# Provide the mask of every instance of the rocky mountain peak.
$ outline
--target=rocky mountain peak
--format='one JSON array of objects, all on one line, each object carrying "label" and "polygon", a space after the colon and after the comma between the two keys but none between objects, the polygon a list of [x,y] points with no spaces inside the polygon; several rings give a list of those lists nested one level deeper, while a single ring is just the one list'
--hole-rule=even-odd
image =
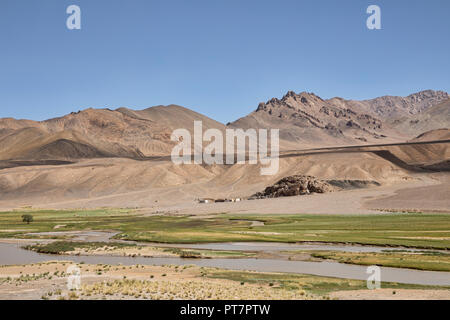
[{"label": "rocky mountain peak", "polygon": [[[383,141],[401,138],[421,132],[421,128],[428,130],[446,127],[449,120],[445,115],[445,106],[438,109],[432,107],[449,101],[450,96],[446,91],[424,90],[404,97],[396,96],[384,96],[368,100],[348,100],[338,97],[325,100],[313,93],[288,91],[281,99],[274,98],[264,103],[260,103],[256,111],[248,117],[242,118],[235,122],[234,126],[246,127],[259,126],[280,128],[285,127],[290,129],[281,131],[281,136],[290,141],[316,141],[318,136],[325,134],[319,139],[326,140],[326,136],[348,143],[355,141],[372,142],[377,143]],[[404,119],[410,119],[423,114],[422,118],[414,121],[415,129],[407,130],[399,124],[412,122]]]},{"label": "rocky mountain peak", "polygon": [[450,98],[449,94],[447,92],[443,91],[428,90],[424,90],[410,95],[405,98],[409,100],[412,102],[419,103],[425,101],[435,101],[437,100],[442,101]]},{"label": "rocky mountain peak", "polygon": [[358,104],[358,107],[375,114],[380,117],[388,119],[397,118],[418,114],[424,112],[429,108],[442,102],[449,99],[450,97],[448,93],[443,91],[426,90],[411,94],[405,97],[395,96],[385,96],[373,99],[360,101],[354,101],[353,104]]}]

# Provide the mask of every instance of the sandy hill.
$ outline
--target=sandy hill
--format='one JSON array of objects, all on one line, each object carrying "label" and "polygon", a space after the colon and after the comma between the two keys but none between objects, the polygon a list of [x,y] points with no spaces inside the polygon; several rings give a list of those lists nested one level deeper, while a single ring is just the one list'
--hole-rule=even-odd
[{"label": "sandy hill", "polygon": [[[159,205],[166,202],[175,203],[187,201],[193,203],[196,198],[208,197],[217,198],[250,196],[284,177],[299,174],[311,175],[321,179],[351,179],[375,181],[382,183],[396,182],[409,178],[410,174],[390,161],[370,152],[350,153],[333,152],[291,157],[280,158],[280,170],[275,176],[260,176],[260,165],[238,164],[228,166],[176,165],[169,161],[138,161],[130,159],[109,158],[84,160],[71,164],[7,168],[0,171],[0,207],[9,203],[20,205],[32,204],[45,206],[52,203],[74,201],[74,207],[84,206],[83,201],[95,201],[95,206],[154,206],[157,199]],[[63,206],[71,206],[67,203]]]},{"label": "sandy hill", "polygon": [[162,155],[170,154],[174,144],[170,139],[172,131],[179,128],[185,128],[192,131],[194,120],[200,120],[204,123],[205,130],[211,127],[223,129],[223,125],[207,117],[186,108],[174,105],[168,106],[158,106],[139,111],[123,108],[115,110],[103,109],[102,110],[90,109],[75,113],[59,118],[49,120],[44,122],[45,126],[52,132],[57,132],[67,130],[73,130],[81,133],[101,145],[113,143],[138,150],[145,156]]},{"label": "sandy hill", "polygon": [[143,158],[142,152],[134,148],[111,142],[103,141],[99,139],[92,139],[78,131],[73,130],[69,130],[50,132],[43,127],[29,127],[17,130],[1,138],[0,143],[2,147],[0,150],[0,160],[16,159],[21,160],[74,160],[88,158],[120,157],[129,158]]},{"label": "sandy hill", "polygon": [[194,119],[202,121],[204,131],[210,128],[225,129],[224,125],[200,114],[179,106],[171,105],[169,106],[159,106],[139,111],[122,108],[116,110],[102,109],[89,109],[69,114],[65,116],[40,122],[24,120],[0,119],[0,142],[2,146],[0,150],[0,160],[13,159],[26,159],[30,160],[51,159],[69,159],[115,157],[139,159],[149,156],[169,154],[175,144],[170,140],[171,134],[176,128],[186,128],[192,132]]},{"label": "sandy hill", "polygon": [[445,140],[450,140],[450,129],[446,128],[444,129],[431,130],[421,134],[412,140],[413,141],[424,141]]},{"label": "sandy hill", "polygon": [[161,125],[172,131],[173,130],[179,128],[186,128],[192,131],[194,121],[202,121],[203,125],[206,129],[211,128],[225,129],[225,125],[203,115],[183,107],[176,105],[170,105],[168,106],[157,106],[137,111],[125,108],[120,108],[116,110],[124,114],[135,118],[148,120]]}]

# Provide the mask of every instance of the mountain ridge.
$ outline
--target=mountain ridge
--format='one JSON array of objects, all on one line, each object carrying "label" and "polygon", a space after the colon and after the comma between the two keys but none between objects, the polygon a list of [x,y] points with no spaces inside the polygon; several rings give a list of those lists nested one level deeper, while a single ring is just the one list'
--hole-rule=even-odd
[{"label": "mountain ridge", "polygon": [[[193,121],[202,120],[204,129],[215,128],[223,132],[227,128],[280,129],[281,149],[288,149],[320,146],[351,145],[379,142],[407,141],[426,131],[450,127],[450,101],[448,94],[442,91],[424,90],[405,97],[385,96],[373,99],[359,101],[340,98],[323,99],[314,93],[288,91],[281,99],[275,98],[259,104],[256,110],[226,126],[219,122],[187,108],[178,105],[156,106],[140,110],[135,110],[123,107],[114,110],[106,108],[100,109],[89,108],[76,112],[42,121],[8,118],[0,118],[0,160],[22,159],[49,160],[67,160],[83,158],[121,157],[137,159],[153,156],[169,155],[175,143],[169,139],[174,129],[185,128],[193,133]],[[384,100],[387,104],[388,113],[377,112]],[[392,109],[398,109],[399,118],[393,116]],[[58,146],[61,151],[58,155]]]},{"label": "mountain ridge", "polygon": [[[390,142],[407,140],[423,132],[420,126],[416,126],[418,130],[404,129],[396,120],[415,116],[425,114],[436,104],[448,101],[449,95],[442,91],[425,90],[405,97],[407,98],[388,96],[363,101],[347,100],[337,97],[325,100],[313,93],[288,91],[281,99],[275,98],[259,104],[257,109],[248,115],[230,123],[230,127],[251,128],[280,128],[280,137],[285,145],[294,144],[312,145],[327,142],[331,145],[336,144],[346,144],[358,142],[372,142],[381,141]],[[428,124],[426,130],[436,129],[449,126],[450,117],[446,116],[442,118],[438,112],[431,117],[425,117]],[[388,110],[384,113],[377,111],[384,101]],[[419,118],[418,122],[425,121]],[[398,113],[398,118],[393,115]]]}]

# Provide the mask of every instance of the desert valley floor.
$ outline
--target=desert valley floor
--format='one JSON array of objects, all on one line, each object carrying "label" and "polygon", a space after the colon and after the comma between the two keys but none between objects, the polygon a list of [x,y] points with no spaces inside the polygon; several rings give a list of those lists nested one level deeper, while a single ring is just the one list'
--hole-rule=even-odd
[{"label": "desert valley floor", "polygon": [[[450,162],[449,97],[445,92],[425,91],[406,97],[384,97],[363,101],[354,101],[337,98],[324,100],[314,94],[289,92],[280,100],[275,98],[259,105],[256,111],[226,126],[190,110],[177,106],[160,106],[138,111],[127,109],[89,109],[45,121],[0,119],[0,299],[450,299]],[[280,160],[278,173],[268,177],[260,174],[261,165],[241,164],[226,165],[174,164],[170,157],[170,132],[181,125],[190,129],[194,120],[202,120],[205,128],[280,128]],[[381,289],[368,290],[366,268],[375,265],[381,268]],[[67,290],[69,267],[79,270],[83,284],[75,290]]]}]

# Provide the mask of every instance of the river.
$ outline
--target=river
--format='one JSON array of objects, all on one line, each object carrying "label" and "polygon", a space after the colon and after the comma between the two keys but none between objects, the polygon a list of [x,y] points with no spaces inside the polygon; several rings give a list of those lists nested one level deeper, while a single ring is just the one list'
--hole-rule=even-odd
[{"label": "river", "polygon": [[[82,256],[41,254],[21,248],[21,244],[7,243],[0,243],[0,265],[14,265],[36,263],[54,260],[80,262],[91,264],[126,265],[163,265],[167,264],[176,265],[195,265],[203,267],[214,267],[235,270],[247,270],[265,272],[277,272],[315,275],[350,279],[367,280],[366,266],[351,265],[328,261],[318,262],[247,258],[231,259],[202,259],[168,258],[129,257],[117,256]],[[381,282],[396,282],[409,284],[432,285],[443,285],[450,286],[450,272],[423,271],[408,269],[381,267]],[[193,245],[178,245],[185,247],[219,249],[239,248],[243,247],[247,250],[258,251],[255,249],[285,250],[299,249],[299,246],[306,246],[301,244],[295,245],[283,244],[277,248],[277,244],[255,243],[241,243],[239,244],[215,244]],[[338,246],[342,251],[344,247],[353,249],[357,247],[366,250],[371,247],[357,246]],[[325,246],[330,251],[331,245],[308,245],[315,249],[320,247],[323,251]]]}]

